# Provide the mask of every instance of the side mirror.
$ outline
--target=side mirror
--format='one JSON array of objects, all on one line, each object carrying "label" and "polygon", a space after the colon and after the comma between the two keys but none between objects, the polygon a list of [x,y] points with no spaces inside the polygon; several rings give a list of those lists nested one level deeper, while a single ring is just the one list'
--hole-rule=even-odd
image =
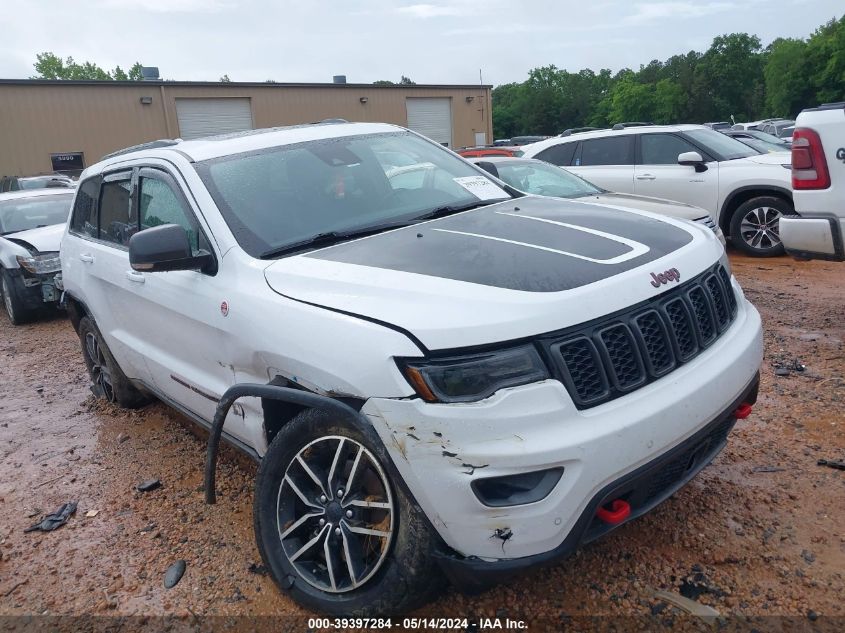
[{"label": "side mirror", "polygon": [[678,157],[678,164],[685,166],[693,166],[696,172],[704,172],[708,169],[703,158],[700,153],[693,151],[681,153]]},{"label": "side mirror", "polygon": [[214,261],[210,253],[202,253],[195,256],[192,252],[185,229],[177,224],[165,224],[140,231],[131,236],[129,243],[129,258],[131,267],[136,271],[145,272],[153,272],[183,270],[204,270]]},{"label": "side mirror", "polygon": [[475,163],[477,167],[481,168],[495,177],[499,178],[498,169],[494,163],[487,161],[479,161]]}]

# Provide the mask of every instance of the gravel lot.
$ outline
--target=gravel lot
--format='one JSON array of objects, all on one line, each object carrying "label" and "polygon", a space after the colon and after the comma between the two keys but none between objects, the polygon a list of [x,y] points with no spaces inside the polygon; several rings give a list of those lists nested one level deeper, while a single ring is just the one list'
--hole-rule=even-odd
[{"label": "gravel lot", "polygon": [[[251,509],[254,466],[229,448],[224,451],[218,475],[218,506],[205,506],[200,486],[205,443],[180,416],[159,403],[137,412],[125,412],[92,400],[75,332],[64,317],[13,329],[3,315],[0,319],[0,555],[0,615],[64,614],[177,615],[235,615],[306,614],[276,590],[270,578],[254,571],[260,560],[253,540]],[[499,616],[558,619],[588,615],[647,615],[671,612],[665,603],[653,596],[655,590],[681,591],[725,614],[798,616],[812,622],[817,614],[845,616],[845,472],[816,465],[818,459],[845,460],[845,265],[819,262],[797,263],[789,259],[757,260],[733,256],[734,272],[764,317],[766,346],[760,399],[751,418],[739,422],[725,451],[688,486],[649,515],[622,528],[555,567],[534,572],[480,596],[469,597],[450,592],[418,614],[432,616]],[[51,533],[23,533],[25,528],[70,499],[80,503],[67,525]],[[187,573],[174,589],[163,588],[164,571],[178,559],[187,561]],[[164,486],[147,494],[135,492],[135,483],[159,477]]]}]

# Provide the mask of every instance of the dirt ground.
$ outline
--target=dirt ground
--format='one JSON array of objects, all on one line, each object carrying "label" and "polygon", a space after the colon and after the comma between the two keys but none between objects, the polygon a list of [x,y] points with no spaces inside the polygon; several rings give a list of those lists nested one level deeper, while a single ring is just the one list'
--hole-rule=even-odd
[{"label": "dirt ground", "polygon": [[[218,475],[218,505],[204,505],[201,482],[205,443],[178,414],[158,403],[136,412],[121,411],[93,400],[75,332],[64,317],[13,329],[2,314],[0,334],[0,616],[50,614],[188,615],[301,615],[306,613],[280,594],[262,571],[252,532],[251,508],[254,465],[225,449]],[[749,298],[764,316],[766,349],[759,402],[750,418],[739,422],[725,451],[688,486],[650,514],[619,529],[556,566],[532,572],[480,596],[467,597],[450,590],[418,615],[565,619],[585,615],[650,615],[668,612],[666,603],[653,597],[655,590],[679,591],[725,614],[738,615],[845,616],[845,472],[817,465],[817,459],[845,460],[845,264],[751,259],[733,255],[733,269]],[[23,533],[25,528],[70,499],[79,501],[77,512],[64,527],[49,533]],[[187,561],[187,572],[176,588],[163,588],[164,571],[179,559]],[[138,481],[159,478],[164,486],[146,494],[133,490]]]}]

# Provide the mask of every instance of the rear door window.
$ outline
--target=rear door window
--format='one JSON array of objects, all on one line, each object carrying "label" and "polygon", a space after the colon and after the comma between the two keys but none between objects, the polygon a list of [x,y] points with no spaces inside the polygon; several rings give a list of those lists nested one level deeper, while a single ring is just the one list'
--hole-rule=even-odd
[{"label": "rear door window", "polygon": [[131,172],[106,176],[100,191],[99,204],[99,239],[117,245],[123,248],[127,248],[130,237],[137,231],[138,219],[131,198]]},{"label": "rear door window", "polygon": [[70,232],[82,236],[96,239],[98,235],[97,214],[97,202],[100,185],[100,177],[87,179],[79,186],[75,200],[70,228]]},{"label": "rear door window", "polygon": [[633,165],[633,135],[620,136],[590,139],[581,141],[581,149],[579,158],[575,162],[576,166],[594,166]]}]

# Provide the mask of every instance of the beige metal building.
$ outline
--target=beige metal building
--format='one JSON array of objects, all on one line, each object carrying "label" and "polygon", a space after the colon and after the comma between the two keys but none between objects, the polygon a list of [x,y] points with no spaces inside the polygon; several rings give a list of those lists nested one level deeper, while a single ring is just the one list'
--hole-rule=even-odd
[{"label": "beige metal building", "polygon": [[63,171],[72,173],[99,160],[105,154],[127,146],[163,138],[194,138],[213,134],[339,118],[356,121],[393,123],[413,129],[453,149],[492,142],[491,85],[414,85],[376,86],[369,84],[214,83],[210,82],[132,81],[0,80],[0,175],[30,175]]}]

